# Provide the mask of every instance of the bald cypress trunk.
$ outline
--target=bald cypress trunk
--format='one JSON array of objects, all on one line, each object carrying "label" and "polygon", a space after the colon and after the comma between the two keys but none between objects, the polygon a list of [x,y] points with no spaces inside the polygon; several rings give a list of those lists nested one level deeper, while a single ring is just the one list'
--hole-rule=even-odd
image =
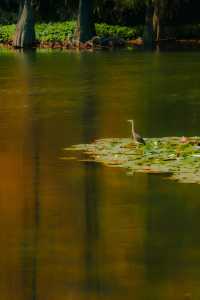
[{"label": "bald cypress trunk", "polygon": [[145,23],[144,34],[144,42],[145,48],[150,49],[152,49],[153,48],[154,38],[153,24],[154,6],[152,0],[150,0],[147,2],[146,9]]},{"label": "bald cypress trunk", "polygon": [[21,14],[23,10],[24,4],[24,0],[20,0],[19,3],[19,10],[18,21],[20,18]]},{"label": "bald cypress trunk", "polygon": [[35,33],[34,22],[33,11],[31,3],[31,0],[25,0],[21,1],[20,6],[19,19],[17,24],[16,29],[15,35],[13,41],[13,46],[16,48],[30,48],[34,46],[35,42]]},{"label": "bald cypress trunk", "polygon": [[93,0],[79,0],[79,11],[77,25],[74,38],[76,42],[79,42],[84,43],[90,40],[91,40],[91,38],[95,36],[95,26],[93,18]]},{"label": "bald cypress trunk", "polygon": [[161,9],[160,0],[155,0],[154,3],[154,8],[153,21],[153,25],[154,39],[157,41],[161,40],[160,39],[161,29],[160,25],[161,13]]}]

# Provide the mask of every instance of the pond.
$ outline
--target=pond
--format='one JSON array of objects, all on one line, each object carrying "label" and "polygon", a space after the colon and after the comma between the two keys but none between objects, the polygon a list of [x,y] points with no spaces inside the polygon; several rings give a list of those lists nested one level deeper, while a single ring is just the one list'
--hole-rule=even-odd
[{"label": "pond", "polygon": [[145,137],[180,136],[191,136],[200,135],[200,87],[199,83],[200,63],[200,52],[145,53],[135,52],[125,50],[90,53],[41,51],[23,54],[0,50],[0,190],[0,263],[1,267],[0,282],[0,293],[3,300],[19,300],[36,299],[47,300],[97,300],[101,299],[118,300],[159,300],[200,299],[199,283],[200,279],[200,240],[199,236],[200,220],[200,186],[193,184],[182,184],[166,180],[157,175],[136,174],[130,178],[122,169],[110,168],[94,163],[63,160],[64,148],[74,144],[87,143],[99,138],[116,137],[130,137],[130,128],[127,119],[134,119],[138,131]]}]

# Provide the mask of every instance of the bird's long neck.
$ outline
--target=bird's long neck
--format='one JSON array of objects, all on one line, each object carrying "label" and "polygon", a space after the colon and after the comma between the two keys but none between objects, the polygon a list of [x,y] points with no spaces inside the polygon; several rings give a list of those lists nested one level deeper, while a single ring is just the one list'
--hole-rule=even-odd
[{"label": "bird's long neck", "polygon": [[134,142],[138,141],[136,139],[135,129],[134,126],[134,122],[133,121],[131,122],[132,126],[132,135]]}]

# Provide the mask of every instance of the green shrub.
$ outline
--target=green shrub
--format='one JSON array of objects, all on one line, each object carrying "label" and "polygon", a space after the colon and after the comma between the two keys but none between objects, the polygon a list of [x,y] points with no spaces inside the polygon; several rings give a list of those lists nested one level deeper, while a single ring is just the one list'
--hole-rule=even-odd
[{"label": "green shrub", "polygon": [[[46,24],[44,23],[40,24],[36,24],[36,37],[39,42],[63,42],[68,39],[72,37],[75,29],[76,23],[75,21],[66,21],[68,22],[50,23]],[[128,27],[115,25],[110,25],[104,23],[100,24],[96,24],[96,29],[97,35],[101,37],[122,38],[128,40],[136,38],[143,35],[143,26],[132,27]],[[169,28],[169,32],[172,32],[174,37],[183,39],[200,38],[200,24],[195,25],[186,25],[173,27]],[[0,28],[0,43],[6,43],[11,40],[15,31],[15,25],[2,25]]]},{"label": "green shrub", "polygon": [[67,21],[69,22],[58,23],[38,24],[36,26],[36,37],[38,41],[43,42],[63,42],[67,39],[72,36],[75,28],[75,21]]},{"label": "green shrub", "polygon": [[[73,36],[73,33],[75,29],[76,22],[74,21],[70,21],[68,22],[58,23],[40,24],[36,25],[36,32],[37,38],[39,41],[46,42],[62,42],[68,38]],[[96,24],[96,29],[97,35],[103,37],[114,37],[123,38],[127,40],[128,39],[134,38],[141,34],[142,31],[141,28],[133,28],[118,26],[113,26],[105,24]]]},{"label": "green shrub", "polygon": [[[40,24],[36,24],[36,37],[39,42],[63,42],[73,36],[74,30],[75,30],[76,22],[74,21],[66,21],[68,22],[50,23],[46,24],[44,23]],[[133,28],[120,26],[117,25],[115,26],[104,24],[96,24],[97,35],[103,37],[107,37],[129,39],[135,38],[142,35],[142,31],[143,31],[142,27],[137,27]],[[15,25],[4,25],[0,27],[0,42],[5,43],[12,39],[15,29]]]},{"label": "green shrub", "polygon": [[115,25],[109,25],[104,23],[102,24],[96,24],[96,31],[98,36],[118,38],[122,38],[126,40],[129,40],[137,37],[142,35],[143,30],[143,26],[139,26],[132,28],[123,26]]},{"label": "green shrub", "polygon": [[15,31],[15,25],[2,25],[4,26],[0,26],[0,43],[5,43],[12,39],[12,37]]}]

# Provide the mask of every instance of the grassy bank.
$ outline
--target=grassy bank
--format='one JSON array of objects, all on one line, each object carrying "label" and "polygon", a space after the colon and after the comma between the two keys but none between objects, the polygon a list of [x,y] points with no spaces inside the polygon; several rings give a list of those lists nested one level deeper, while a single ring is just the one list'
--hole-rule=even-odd
[{"label": "grassy bank", "polygon": [[[53,42],[60,42],[62,43],[72,37],[75,27],[75,21],[67,21],[69,22],[58,23],[40,24],[36,24],[36,35],[38,43]],[[132,28],[128,27],[120,26],[115,26],[104,24],[96,24],[96,31],[98,36],[102,37],[121,38],[127,40],[133,39],[142,35],[143,29],[141,26]],[[11,40],[15,30],[15,25],[4,25],[0,27],[0,43],[7,43]]]}]

